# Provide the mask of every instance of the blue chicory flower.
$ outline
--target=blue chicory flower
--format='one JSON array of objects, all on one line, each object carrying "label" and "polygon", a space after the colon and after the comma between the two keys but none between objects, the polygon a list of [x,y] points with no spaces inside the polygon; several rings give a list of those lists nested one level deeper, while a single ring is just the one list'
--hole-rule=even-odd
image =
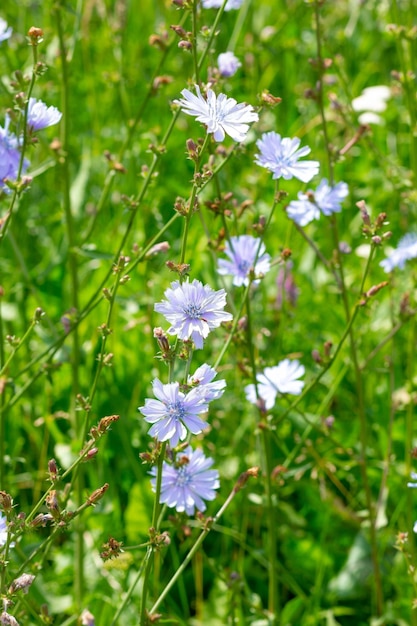
[{"label": "blue chicory flower", "polygon": [[287,208],[287,215],[300,226],[304,226],[315,219],[319,219],[321,213],[327,216],[341,211],[341,203],[347,196],[349,192],[347,183],[341,182],[331,186],[329,185],[327,179],[322,179],[315,192],[309,190],[308,193],[298,192],[298,200],[290,202]]},{"label": "blue chicory flower", "polygon": [[[213,500],[216,495],[215,490],[220,487],[218,470],[210,469],[214,462],[212,458],[206,457],[200,449],[194,451],[190,445],[184,451],[177,455],[176,462],[171,465],[164,461],[162,469],[162,475],[160,503],[176,509],[179,512],[184,512],[188,515],[193,515],[196,509],[202,512],[207,508],[204,500]],[[151,470],[152,477],[151,482],[154,491],[156,487],[156,467]]]},{"label": "blue chicory flower", "polygon": [[224,379],[212,382],[217,374],[216,370],[207,364],[204,364],[195,371],[193,375],[188,377],[187,384],[191,387],[196,389],[199,394],[207,403],[213,400],[219,399],[223,394],[226,386],[226,382]]},{"label": "blue chicory flower", "polygon": [[203,341],[213,329],[219,327],[222,322],[229,321],[233,318],[231,314],[223,310],[226,304],[226,293],[223,289],[216,291],[207,285],[203,285],[200,281],[195,279],[190,283],[189,281],[182,283],[174,281],[164,294],[167,299],[154,305],[155,311],[162,313],[172,325],[168,332],[169,334],[176,335],[182,340],[192,339],[197,349],[202,349]]},{"label": "blue chicory flower", "polygon": [[[223,3],[223,0],[202,0],[202,4],[203,8],[210,9],[208,8],[213,8],[217,9],[221,7]],[[225,7],[224,11],[236,10],[240,8],[243,3],[243,0],[228,0]]]},{"label": "blue chicory flower", "polygon": [[[226,242],[225,253],[231,260],[221,259],[218,260],[218,273],[222,275],[233,275],[233,284],[236,286],[249,285],[249,273],[252,269],[256,276],[263,276],[270,270],[270,256],[266,251],[265,244],[258,239],[249,235],[230,237],[230,241]],[[254,281],[255,283],[260,281]]]},{"label": "blue chicory flower", "polygon": [[139,407],[139,411],[144,415],[147,422],[153,424],[148,433],[151,437],[155,437],[160,442],[169,441],[170,446],[174,447],[186,438],[188,430],[193,434],[200,434],[206,427],[206,423],[197,416],[207,411],[208,402],[204,396],[199,393],[198,389],[193,389],[186,394],[180,391],[178,382],[164,384],[156,378],[153,382],[153,390],[156,400],[147,398],[144,406]]},{"label": "blue chicory flower", "polygon": [[406,261],[413,259],[417,257],[417,233],[408,233],[403,236],[399,242],[398,247],[390,252],[385,259],[381,261],[379,265],[383,268],[386,273],[393,271],[396,267],[403,269]]},{"label": "blue chicory flower", "polygon": [[13,31],[11,27],[10,26],[9,28],[7,23],[4,19],[0,17],[0,42],[2,42],[10,38],[12,34]]},{"label": "blue chicory flower", "polygon": [[194,117],[206,126],[208,135],[212,133],[215,141],[220,142],[224,140],[226,134],[230,136],[235,142],[242,142],[245,138],[249,129],[249,124],[258,120],[260,118],[251,105],[247,105],[243,103],[238,104],[236,100],[228,97],[222,93],[217,96],[212,89],[207,89],[207,99],[204,98],[198,85],[195,85],[197,96],[187,89],[182,90],[183,98],[174,102],[180,105],[183,112]]},{"label": "blue chicory flower", "polygon": [[62,114],[55,106],[48,106],[42,101],[35,98],[30,98],[28,103],[27,126],[32,131],[37,131],[56,124],[61,120]]},{"label": "blue chicory flower", "polygon": [[[9,131],[10,121],[10,117],[6,115],[4,128],[0,126],[0,188],[7,193],[9,192],[8,186],[4,184],[5,179],[12,180],[16,180],[19,171],[19,167],[21,156],[19,140],[17,138],[14,133]],[[25,158],[22,169],[22,173],[26,172],[29,163]]]},{"label": "blue chicory flower", "polygon": [[281,138],[280,134],[273,132],[263,133],[260,139],[256,142],[260,152],[255,157],[255,163],[269,170],[273,173],[273,179],[283,178],[287,180],[294,178],[306,183],[310,181],[319,171],[319,162],[311,160],[303,161],[298,160],[310,153],[311,149],[307,146],[299,148],[300,142],[300,138]]},{"label": "blue chicory flower", "polygon": [[217,61],[219,71],[222,76],[228,78],[233,76],[242,65],[238,58],[231,51],[227,51],[227,52],[219,54]]}]

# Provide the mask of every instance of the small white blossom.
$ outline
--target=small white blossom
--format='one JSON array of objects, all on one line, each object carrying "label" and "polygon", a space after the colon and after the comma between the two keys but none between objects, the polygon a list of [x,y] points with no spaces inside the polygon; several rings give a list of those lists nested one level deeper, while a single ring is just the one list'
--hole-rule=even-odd
[{"label": "small white blossom", "polygon": [[[305,374],[305,368],[296,360],[283,359],[277,366],[265,368],[264,372],[257,375],[257,381],[258,395],[264,401],[266,410],[271,409],[274,405],[278,394],[284,394],[299,395],[303,388],[305,381],[297,380]],[[256,390],[254,383],[245,387],[246,396],[249,402],[256,404],[257,400]]]},{"label": "small white blossom", "polygon": [[298,192],[298,200],[290,202],[287,208],[287,215],[300,226],[305,226],[313,220],[319,218],[321,213],[327,216],[341,211],[341,203],[347,196],[349,192],[347,184],[343,182],[338,183],[332,187],[328,183],[327,179],[322,179],[315,192],[310,190],[306,193]]},{"label": "small white blossom", "polygon": [[219,54],[217,61],[218,67],[220,74],[224,77],[232,77],[242,65],[238,58],[231,52],[230,51],[223,53]]},{"label": "small white blossom", "polygon": [[187,89],[182,90],[183,98],[174,102],[180,105],[183,112],[194,117],[207,126],[207,133],[212,134],[217,142],[223,141],[227,133],[235,142],[243,142],[249,129],[249,124],[258,120],[260,118],[251,105],[247,105],[243,103],[238,104],[236,100],[221,93],[217,96],[211,89],[207,89],[207,99],[205,99],[201,93],[199,86],[195,85],[197,96]]},{"label": "small white blossom", "polygon": [[2,42],[10,38],[12,34],[13,31],[11,27],[10,26],[9,28],[7,23],[4,19],[0,17],[0,42]]},{"label": "small white blossom", "polygon": [[388,86],[382,85],[365,88],[360,96],[356,98],[352,101],[352,106],[354,110],[361,113],[358,118],[361,124],[381,124],[382,118],[377,114],[384,112],[387,106],[387,101],[391,96],[391,92]]},{"label": "small white blossom", "polygon": [[307,146],[299,148],[300,142],[300,138],[283,138],[277,133],[273,132],[263,133],[261,138],[256,142],[260,152],[255,157],[255,163],[269,170],[273,173],[273,179],[285,178],[283,180],[289,180],[295,178],[305,183],[310,181],[319,171],[319,162],[310,160],[304,161],[298,160],[310,153],[311,149]]},{"label": "small white blossom", "polygon": [[[203,8],[207,9],[212,8],[217,9],[221,7],[223,3],[223,0],[202,0],[202,4]],[[225,7],[224,11],[236,10],[240,8],[243,3],[243,0],[228,0]]]},{"label": "small white blossom", "polygon": [[393,271],[393,269],[397,267],[403,269],[406,261],[417,257],[417,233],[407,233],[400,241],[397,248],[391,251],[384,260],[379,263],[386,273]]}]

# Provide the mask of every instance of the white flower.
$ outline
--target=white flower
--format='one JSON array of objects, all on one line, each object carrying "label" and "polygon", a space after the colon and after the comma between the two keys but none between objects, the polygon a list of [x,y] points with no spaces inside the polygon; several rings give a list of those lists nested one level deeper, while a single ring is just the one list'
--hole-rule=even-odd
[{"label": "white flower", "polygon": [[300,138],[281,138],[281,135],[274,132],[269,132],[263,134],[260,140],[256,142],[260,152],[255,157],[255,163],[269,170],[273,173],[273,179],[283,178],[287,181],[295,177],[303,182],[309,182],[319,171],[319,161],[305,161],[299,162],[299,159],[310,153],[311,149],[307,146],[299,149],[300,142]]},{"label": "white flower", "polygon": [[290,202],[287,208],[287,215],[300,226],[305,226],[313,220],[320,218],[320,212],[327,216],[341,211],[341,202],[345,199],[349,192],[347,184],[343,182],[338,183],[332,187],[328,183],[327,179],[322,179],[315,192],[310,190],[306,193],[298,192],[298,200]]},{"label": "white flower", "polygon": [[27,122],[28,127],[33,131],[37,131],[56,124],[61,120],[62,114],[55,106],[48,106],[42,101],[35,98],[30,98],[28,103]]},{"label": "white flower", "polygon": [[195,85],[197,96],[187,89],[182,90],[183,99],[178,100],[173,102],[180,105],[184,113],[196,117],[197,121],[201,122],[207,126],[207,133],[213,133],[214,139],[218,142],[223,141],[227,133],[235,142],[243,142],[249,129],[249,124],[258,120],[260,118],[251,105],[246,105],[243,103],[238,104],[236,100],[228,97],[222,93],[217,96],[211,89],[207,89],[207,100],[202,95],[199,86]]},{"label": "white flower", "polygon": [[231,52],[229,51],[224,53],[219,54],[217,61],[220,74],[225,77],[232,77],[237,71],[241,67],[241,63],[237,57]]},{"label": "white flower", "polygon": [[[223,3],[223,0],[202,0],[202,4],[203,8],[210,9],[208,8],[213,8],[217,9],[221,7]],[[239,9],[243,3],[243,0],[228,0],[224,10],[227,11]]]},{"label": "white flower", "polygon": [[[283,394],[300,395],[305,382],[298,379],[305,374],[305,368],[296,360],[283,359],[276,367],[267,367],[262,373],[257,375],[257,385],[259,397],[264,401],[266,410],[271,409],[274,405],[278,393]],[[252,384],[245,387],[246,396],[249,402],[256,404],[257,400],[255,385]]]},{"label": "white flower", "polygon": [[191,283],[187,281],[181,284],[177,281],[172,282],[170,287],[165,292],[166,299],[154,305],[154,310],[163,314],[172,325],[167,333],[177,335],[182,341],[190,339],[194,342],[196,349],[202,349],[203,341],[213,329],[219,327],[221,323],[232,320],[232,315],[223,310],[226,305],[226,293],[223,289],[216,291],[207,285],[203,285],[200,281],[194,279]]},{"label": "white flower", "polygon": [[217,374],[216,370],[207,364],[203,364],[194,372],[193,376],[189,376],[187,382],[188,385],[196,389],[205,402],[210,402],[213,400],[219,399],[223,394],[226,386],[226,382],[224,379],[212,382]]},{"label": "white flower", "polygon": [[406,261],[417,257],[417,233],[407,233],[400,241],[397,248],[393,250],[387,255],[386,259],[382,260],[379,265],[383,268],[386,273],[391,272],[396,267],[403,269]]},{"label": "white flower", "polygon": [[2,18],[0,16],[0,42],[2,42],[10,38],[12,34],[12,28],[8,26],[7,22]]},{"label": "white flower", "polygon": [[382,85],[365,88],[360,96],[356,98],[352,101],[352,106],[355,111],[364,112],[358,117],[360,124],[367,124],[371,123],[380,124],[383,119],[377,114],[384,112],[387,106],[387,101],[391,96],[391,91],[387,86]]},{"label": "white flower", "polygon": [[[258,239],[250,235],[243,235],[230,238],[230,242],[226,242],[225,253],[230,259],[218,259],[218,273],[221,275],[233,275],[233,284],[236,286],[249,285],[249,274],[252,269],[256,276],[264,275],[270,270],[270,256],[266,251],[265,244]],[[260,281],[254,281],[255,284]]]}]

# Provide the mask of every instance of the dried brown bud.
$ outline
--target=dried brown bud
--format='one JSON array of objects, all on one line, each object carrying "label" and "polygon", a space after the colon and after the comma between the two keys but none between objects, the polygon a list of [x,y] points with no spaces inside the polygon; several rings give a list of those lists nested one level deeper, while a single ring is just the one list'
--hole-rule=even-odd
[{"label": "dried brown bud", "polygon": [[50,514],[39,514],[30,522],[30,526],[35,527],[35,528],[39,526],[44,526],[49,522],[53,521],[53,516]]},{"label": "dried brown bud", "polygon": [[37,46],[39,44],[43,41],[43,30],[40,28],[32,26],[29,30],[28,32],[28,36],[29,44],[33,46]]},{"label": "dried brown bud", "polygon": [[122,553],[122,549],[123,543],[118,541],[112,537],[109,537],[108,541],[103,545],[100,553],[100,557],[105,561],[118,557]]},{"label": "dried brown bud", "polygon": [[165,353],[169,352],[170,348],[170,346],[168,338],[164,330],[160,327],[156,327],[153,332],[153,336],[155,337],[162,352]]},{"label": "dried brown bud", "polygon": [[389,282],[388,281],[384,281],[380,283],[371,287],[366,293],[367,298],[368,297],[371,297],[375,295],[377,293],[383,288],[389,284]]},{"label": "dried brown bud", "polygon": [[0,616],[0,624],[6,626],[19,626],[19,624],[15,618],[11,615],[5,611],[3,611]]},{"label": "dried brown bud", "polygon": [[153,46],[158,47],[162,50],[165,50],[166,46],[166,42],[164,40],[161,36],[156,34],[152,34],[149,38],[148,43],[149,41],[149,45]]},{"label": "dried brown bud", "polygon": [[8,592],[9,594],[13,594],[17,591],[21,590],[25,593],[27,593],[30,586],[35,579],[35,575],[26,574],[24,573],[13,581],[10,586]]},{"label": "dried brown bud", "polygon": [[55,481],[59,479],[59,471],[55,459],[51,459],[48,463],[48,471],[51,482],[57,482]]},{"label": "dried brown bud", "polygon": [[192,48],[192,43],[189,41],[185,40],[181,40],[178,44],[178,46],[180,49],[191,50]]},{"label": "dried brown bud", "polygon": [[87,499],[87,503],[91,506],[92,506],[102,498],[109,487],[109,483],[105,483],[102,487],[95,490]]},{"label": "dried brown bud", "polygon": [[280,103],[281,103],[282,99],[279,97],[273,95],[267,90],[263,90],[261,94],[261,102],[269,106],[275,106]]},{"label": "dried brown bud", "polygon": [[187,34],[184,28],[179,25],[171,25],[170,28],[171,29],[180,37],[184,39],[185,37],[186,39]]},{"label": "dried brown bud", "polygon": [[6,492],[4,491],[0,491],[0,505],[3,509],[5,513],[10,513],[12,510],[13,504],[13,500],[11,496]]},{"label": "dried brown bud", "polygon": [[45,501],[46,506],[50,510],[51,514],[55,520],[59,520],[61,513],[56,490],[51,490],[47,495]]},{"label": "dried brown bud", "polygon": [[246,484],[249,479],[249,478],[253,477],[257,478],[259,473],[259,467],[252,467],[247,470],[240,475],[233,489],[235,493],[242,489]]}]

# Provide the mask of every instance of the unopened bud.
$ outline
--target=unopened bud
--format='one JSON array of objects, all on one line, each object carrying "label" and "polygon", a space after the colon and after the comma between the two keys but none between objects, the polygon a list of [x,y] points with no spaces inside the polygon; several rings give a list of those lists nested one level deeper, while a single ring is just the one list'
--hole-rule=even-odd
[{"label": "unopened bud", "polygon": [[60,512],[60,509],[57,496],[57,491],[55,490],[51,490],[46,497],[45,501],[46,505],[55,519],[59,516]]},{"label": "unopened bud", "polygon": [[389,282],[388,281],[384,281],[380,283],[371,287],[366,293],[367,298],[368,297],[371,297],[375,295],[377,293],[383,288],[389,284]]},{"label": "unopened bud", "polygon": [[59,477],[59,473],[57,465],[55,459],[52,459],[48,461],[48,467],[49,477],[52,483],[57,481]]},{"label": "unopened bud", "polygon": [[192,48],[192,43],[189,41],[185,40],[181,40],[178,44],[178,46],[180,49],[191,50]]},{"label": "unopened bud", "polygon": [[179,25],[171,25],[170,28],[171,29],[179,36],[184,39],[185,38],[187,34],[184,28]]},{"label": "unopened bud", "polygon": [[95,448],[90,449],[85,456],[85,458],[86,460],[90,460],[94,458],[98,453],[98,448],[94,447]]},{"label": "unopened bud", "polygon": [[36,46],[43,41],[43,30],[40,28],[32,26],[29,30],[27,34],[30,45],[35,46]]},{"label": "unopened bud", "polygon": [[8,592],[9,594],[13,594],[17,591],[21,590],[25,593],[27,593],[30,586],[35,579],[35,575],[26,574],[24,573],[13,581],[10,586]]},{"label": "unopened bud", "polygon": [[6,492],[4,491],[0,491],[0,505],[6,514],[11,512],[12,510],[13,504],[13,500],[11,496]]},{"label": "unopened bud", "polygon": [[239,477],[233,489],[235,493],[242,489],[246,484],[249,479],[249,478],[253,477],[257,478],[259,473],[259,467],[255,466],[242,473]]},{"label": "unopened bud", "polygon": [[19,626],[19,624],[15,618],[11,615],[5,611],[3,611],[0,616],[0,624],[6,626]]},{"label": "unopened bud", "polygon": [[360,200],[360,201],[356,203],[356,205],[359,209],[361,213],[361,217],[363,221],[364,225],[369,227],[371,226],[371,222],[369,214],[364,200]]},{"label": "unopened bud", "polygon": [[281,103],[282,99],[279,97],[273,95],[267,90],[263,90],[261,94],[261,99],[262,103],[272,107],[277,105],[277,104]]},{"label": "unopened bud", "polygon": [[165,332],[161,327],[156,327],[158,328],[154,328],[153,335],[157,341],[160,348],[163,353],[165,353],[169,352],[170,348],[170,346],[168,338]]},{"label": "unopened bud", "polygon": [[95,490],[87,499],[87,503],[91,506],[92,506],[102,498],[109,487],[109,483],[105,483],[101,488]]},{"label": "unopened bud", "polygon": [[169,242],[165,241],[158,243],[151,247],[147,253],[146,252],[145,258],[149,258],[165,252],[169,251],[170,247],[170,246]]},{"label": "unopened bud", "polygon": [[81,626],[95,626],[95,619],[88,609],[84,609],[81,614],[80,617],[80,622]]},{"label": "unopened bud", "polygon": [[39,514],[30,522],[30,526],[34,527],[35,528],[39,526],[44,526],[48,523],[52,521],[53,521],[53,516],[50,514]]}]

